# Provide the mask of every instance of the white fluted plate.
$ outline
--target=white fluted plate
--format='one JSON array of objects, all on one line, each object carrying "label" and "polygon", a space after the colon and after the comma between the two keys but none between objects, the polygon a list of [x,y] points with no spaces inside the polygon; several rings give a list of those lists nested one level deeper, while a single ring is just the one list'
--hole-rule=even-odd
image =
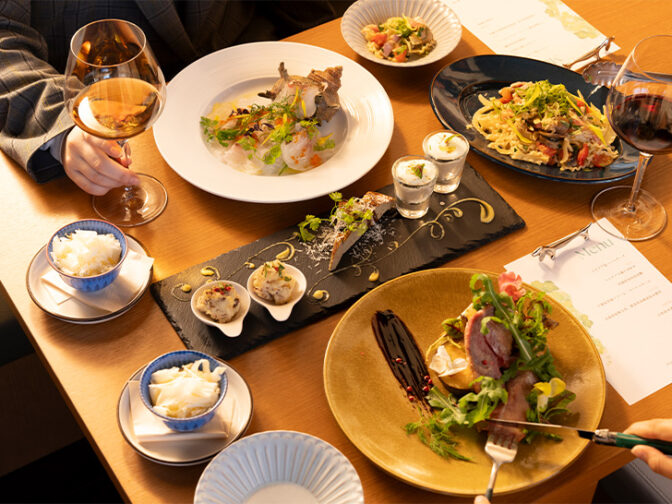
[{"label": "white fluted plate", "polygon": [[[344,39],[349,46],[362,57],[383,65],[401,67],[414,67],[426,65],[437,61],[448,55],[458,44],[461,38],[462,26],[457,16],[443,0],[358,0],[347,9],[341,21],[341,32]],[[403,15],[410,17],[420,16],[432,32],[437,45],[432,51],[421,57],[404,62],[397,62],[379,58],[367,49],[367,42],[361,31],[363,27],[369,24],[379,24],[391,17],[397,17]]]},{"label": "white fluted plate", "polygon": [[212,460],[202,474],[197,486],[194,499],[195,504],[278,504],[282,503],[303,504],[363,504],[363,491],[359,477],[351,463],[341,452],[325,441],[307,434],[293,431],[265,431],[243,438],[232,444]]}]

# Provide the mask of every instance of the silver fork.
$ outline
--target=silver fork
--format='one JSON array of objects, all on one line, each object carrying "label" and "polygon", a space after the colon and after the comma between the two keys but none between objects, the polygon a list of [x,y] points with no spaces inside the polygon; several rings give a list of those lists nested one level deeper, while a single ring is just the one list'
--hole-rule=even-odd
[{"label": "silver fork", "polygon": [[517,453],[518,445],[511,436],[499,434],[489,434],[485,448],[485,452],[489,455],[493,462],[490,478],[485,496],[490,500],[492,496],[495,483],[500,466],[505,463],[513,462]]}]

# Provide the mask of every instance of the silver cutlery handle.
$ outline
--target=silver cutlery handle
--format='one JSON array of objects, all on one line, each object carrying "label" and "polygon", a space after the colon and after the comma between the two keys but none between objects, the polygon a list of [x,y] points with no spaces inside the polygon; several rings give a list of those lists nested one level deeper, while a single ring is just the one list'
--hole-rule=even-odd
[{"label": "silver cutlery handle", "polygon": [[555,241],[547,245],[541,246],[534,250],[531,254],[534,257],[539,257],[540,263],[547,256],[554,260],[556,251],[571,242],[576,236],[581,235],[587,240],[588,238],[588,231],[592,223],[591,223],[577,231]]},{"label": "silver cutlery handle", "polygon": [[601,58],[600,55],[600,51],[603,49],[608,50],[611,44],[614,40],[615,36],[608,37],[595,48],[578,58],[574,61],[570,63],[562,65],[566,68],[570,70],[576,64],[590,59],[596,56],[598,62]]},{"label": "silver cutlery handle", "polygon": [[501,463],[494,462],[492,468],[490,478],[487,489],[485,493],[485,497],[490,501],[492,497],[497,476]]}]

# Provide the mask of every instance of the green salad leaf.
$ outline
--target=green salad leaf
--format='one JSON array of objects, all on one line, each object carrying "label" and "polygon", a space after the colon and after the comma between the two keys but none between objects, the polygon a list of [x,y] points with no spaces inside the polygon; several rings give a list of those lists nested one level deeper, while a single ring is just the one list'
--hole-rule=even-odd
[{"label": "green salad leaf", "polygon": [[[527,398],[529,407],[526,414],[528,421],[548,423],[557,416],[570,414],[569,404],[576,398],[574,393],[566,389],[547,345],[547,337],[551,307],[540,292],[527,292],[515,302],[508,294],[496,291],[492,279],[483,274],[474,274],[470,281],[473,308],[479,310],[487,306],[494,306],[494,316],[483,318],[481,332],[487,333],[487,323],[492,321],[502,324],[511,332],[515,345],[513,362],[508,368],[503,370],[500,379],[484,376],[477,377],[471,385],[479,383],[478,392],[472,391],[456,399],[452,393],[446,393],[436,386],[431,387],[426,398],[432,410],[429,414],[421,412],[421,419],[406,426],[407,433],[417,435],[421,441],[438,454],[445,457],[456,458],[457,447],[451,428],[471,428],[489,418],[498,406],[508,402],[507,383],[521,372],[531,370],[539,380]],[[429,348],[426,354],[428,359],[440,345],[450,344],[459,345],[464,336],[464,318],[460,316],[444,320],[442,324],[443,333]],[[562,439],[556,435],[524,430],[526,443],[541,434],[554,439]]]}]

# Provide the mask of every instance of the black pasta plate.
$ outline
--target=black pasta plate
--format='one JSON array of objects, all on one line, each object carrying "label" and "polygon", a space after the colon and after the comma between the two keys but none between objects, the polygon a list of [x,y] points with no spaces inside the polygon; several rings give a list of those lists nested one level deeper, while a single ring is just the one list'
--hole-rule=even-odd
[{"label": "black pasta plate", "polygon": [[514,81],[530,81],[547,80],[554,84],[564,84],[569,92],[576,94],[580,90],[586,100],[601,109],[606,101],[608,89],[585,82],[581,75],[559,66],[536,60],[514,56],[496,55],[482,55],[459,60],[445,67],[436,74],[430,86],[430,101],[435,114],[444,127],[452,129],[464,135],[477,153],[505,167],[540,178],[571,183],[601,183],[617,181],[633,174],[637,166],[638,151],[618,138],[614,144],[620,156],[607,167],[576,171],[561,171],[557,166],[539,165],[519,160],[515,160],[488,147],[488,141],[473,128],[469,128],[474,113],[482,106],[478,99],[479,94],[489,97],[499,96],[498,90]]}]

